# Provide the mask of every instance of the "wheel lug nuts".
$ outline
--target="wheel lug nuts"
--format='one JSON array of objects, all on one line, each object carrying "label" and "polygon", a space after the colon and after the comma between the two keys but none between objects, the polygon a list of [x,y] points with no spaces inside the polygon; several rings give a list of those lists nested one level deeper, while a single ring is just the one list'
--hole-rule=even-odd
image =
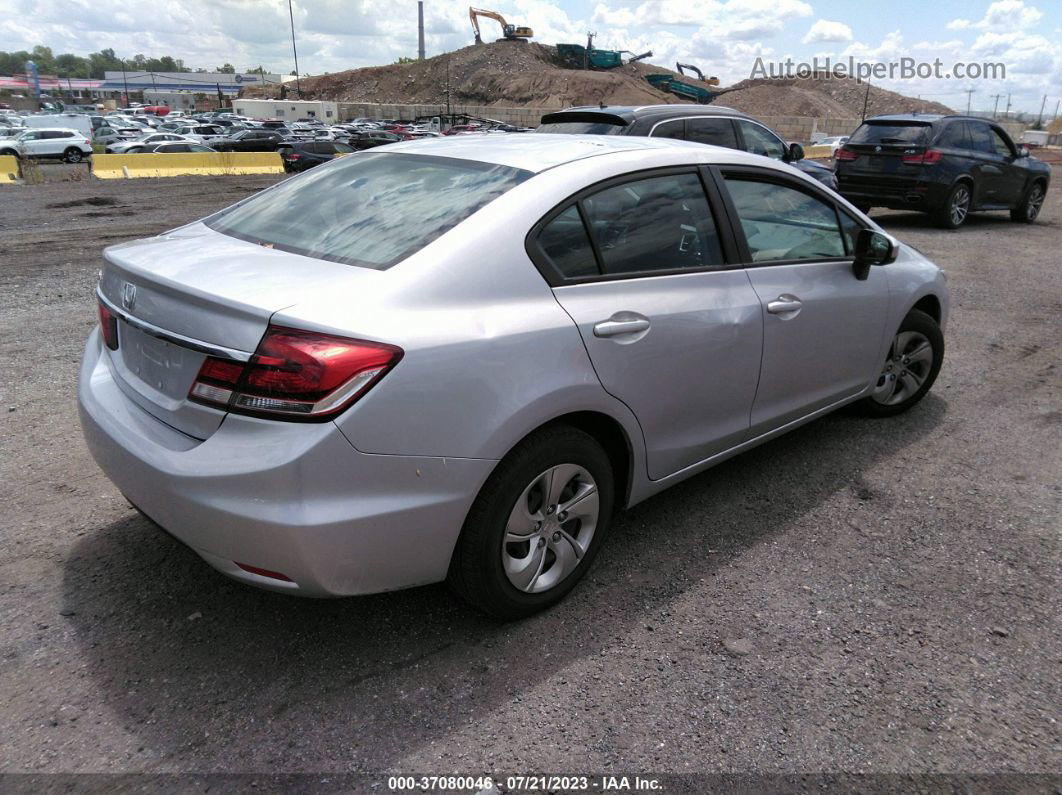
[{"label": "wheel lug nuts", "polygon": [[561,511],[558,515],[558,519],[562,522],[566,521],[568,515],[566,511]]},{"label": "wheel lug nuts", "polygon": [[539,548],[543,547],[546,543],[546,542],[545,538],[540,537],[538,540],[537,545]]},{"label": "wheel lug nuts", "polygon": [[555,511],[556,510],[556,506],[550,505],[552,506],[548,506],[546,512],[548,515],[552,515]]},{"label": "wheel lug nuts", "polygon": [[561,536],[560,532],[554,532],[552,538],[553,542],[559,542],[561,538]]},{"label": "wheel lug nuts", "polygon": [[541,530],[542,526],[542,522],[536,522],[534,527],[536,531]]}]

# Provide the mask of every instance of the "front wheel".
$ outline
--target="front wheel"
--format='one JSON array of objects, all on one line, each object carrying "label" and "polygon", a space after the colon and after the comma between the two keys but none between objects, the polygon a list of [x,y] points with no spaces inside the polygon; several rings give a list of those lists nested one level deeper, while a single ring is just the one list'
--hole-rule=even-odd
[{"label": "front wheel", "polygon": [[69,163],[80,163],[83,159],[83,155],[82,151],[74,147],[70,147],[65,151],[63,156],[65,161]]},{"label": "front wheel", "polygon": [[970,210],[972,197],[970,185],[965,182],[959,182],[953,187],[942,205],[933,212],[933,219],[937,226],[947,229],[957,229],[964,223],[968,216]]},{"label": "front wheel", "polygon": [[881,373],[870,395],[857,403],[856,407],[864,414],[879,417],[892,416],[908,410],[921,400],[932,386],[942,366],[944,354],[944,338],[939,326],[933,318],[919,310],[911,310],[900,325],[884,362]]},{"label": "front wheel", "polygon": [[1038,182],[1031,187],[1020,204],[1010,212],[1012,221],[1028,223],[1033,223],[1037,218],[1045,199],[1045,190],[1043,184]]},{"label": "front wheel", "polygon": [[606,452],[592,436],[569,426],[552,426],[529,436],[503,459],[482,489],[468,515],[451,562],[448,579],[454,589],[477,608],[501,620],[526,617],[559,601],[571,590],[588,569],[610,524],[615,492],[612,467]]}]

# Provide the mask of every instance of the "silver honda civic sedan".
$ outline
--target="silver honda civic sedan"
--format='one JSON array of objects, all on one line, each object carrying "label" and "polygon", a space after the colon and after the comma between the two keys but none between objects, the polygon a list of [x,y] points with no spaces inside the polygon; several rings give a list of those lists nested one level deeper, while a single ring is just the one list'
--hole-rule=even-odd
[{"label": "silver honda civic sedan", "polygon": [[578,582],[607,538],[613,514],[740,452],[850,403],[872,418],[904,412],[924,397],[942,366],[948,299],[942,272],[915,250],[896,241],[846,201],[789,166],[731,149],[642,137],[511,136],[457,137],[392,145],[336,160],[180,229],[107,249],[98,289],[99,325],[89,337],[81,369],[79,399],[85,438],[99,466],[136,507],[222,572],[249,584],[309,597],[364,594],[447,580],[474,605],[501,618],[521,617],[558,601]]}]

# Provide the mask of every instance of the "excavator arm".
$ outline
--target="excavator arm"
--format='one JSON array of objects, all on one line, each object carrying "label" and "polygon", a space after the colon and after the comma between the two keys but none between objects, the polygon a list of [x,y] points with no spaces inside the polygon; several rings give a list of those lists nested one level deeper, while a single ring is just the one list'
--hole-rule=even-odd
[{"label": "excavator arm", "polygon": [[481,33],[478,21],[478,17],[482,16],[493,20],[499,23],[502,29],[503,37],[508,40],[519,40],[533,37],[533,30],[527,27],[509,24],[501,14],[497,12],[469,7],[469,14],[474,33],[476,45],[482,43]]}]

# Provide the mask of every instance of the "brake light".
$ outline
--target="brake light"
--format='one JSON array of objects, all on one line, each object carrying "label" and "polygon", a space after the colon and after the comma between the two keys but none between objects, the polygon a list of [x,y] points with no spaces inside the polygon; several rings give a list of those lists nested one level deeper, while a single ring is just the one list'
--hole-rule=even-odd
[{"label": "brake light", "polygon": [[844,147],[840,147],[835,154],[835,159],[838,160],[850,161],[858,158],[858,153]]},{"label": "brake light", "polygon": [[102,337],[106,346],[111,350],[117,350],[119,346],[118,342],[117,319],[107,306],[102,301],[98,301],[98,310]]},{"label": "brake light", "polygon": [[940,162],[943,157],[943,151],[930,148],[919,154],[906,154],[901,157],[902,163],[913,164],[931,165]]},{"label": "brake light", "polygon": [[270,326],[250,361],[245,363],[211,357],[205,360],[189,393],[190,400],[241,413],[280,418],[325,419],[336,415],[361,397],[401,359],[403,352],[399,347],[303,330]]}]

